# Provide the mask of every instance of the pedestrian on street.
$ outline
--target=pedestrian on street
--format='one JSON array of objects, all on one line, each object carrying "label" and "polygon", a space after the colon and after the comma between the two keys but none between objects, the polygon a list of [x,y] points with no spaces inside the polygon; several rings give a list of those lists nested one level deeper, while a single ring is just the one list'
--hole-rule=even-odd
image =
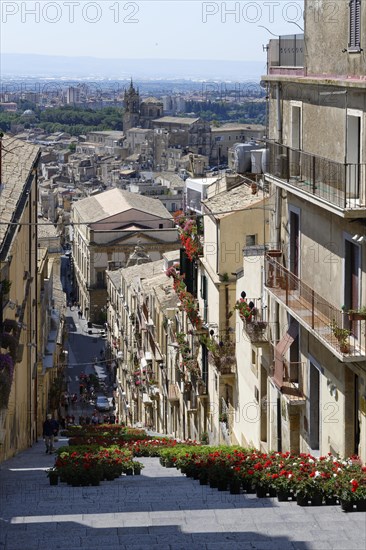
[{"label": "pedestrian on street", "polygon": [[45,421],[43,425],[43,437],[45,441],[46,449],[46,454],[50,453],[51,454],[54,450],[54,437],[58,435],[59,425],[57,421],[53,419],[51,414],[48,414]]}]

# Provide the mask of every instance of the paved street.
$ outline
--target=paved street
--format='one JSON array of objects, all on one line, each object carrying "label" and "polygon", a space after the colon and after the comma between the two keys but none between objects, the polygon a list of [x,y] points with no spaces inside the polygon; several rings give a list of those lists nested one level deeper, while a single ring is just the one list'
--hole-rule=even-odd
[{"label": "paved street", "polygon": [[[101,352],[105,353],[106,343],[101,337],[98,329],[94,328],[90,330],[87,325],[87,320],[84,316],[79,319],[78,308],[72,305],[73,301],[70,297],[72,291],[70,265],[70,259],[63,254],[61,257],[61,279],[62,285],[67,297],[67,303],[71,305],[66,308],[65,315],[65,321],[68,337],[66,348],[68,352],[68,365],[67,375],[68,391],[71,396],[75,392],[78,397],[78,401],[76,405],[69,405],[68,411],[62,410],[65,417],[67,413],[74,416],[77,423],[81,414],[85,417],[87,415],[91,416],[94,410],[94,405],[84,403],[80,400],[79,385],[81,372],[87,375],[96,374],[94,366],[96,359],[101,370],[102,375],[108,375],[106,363],[102,361]],[[113,397],[110,391],[108,396]]]},{"label": "paved street", "polygon": [[[0,550],[60,549],[117,550],[179,550],[241,550],[321,550],[326,549],[349,550],[366,549],[366,514],[357,512],[346,514],[338,507],[300,507],[293,503],[278,503],[276,499],[259,499],[254,495],[232,495],[212,489],[182,475],[177,470],[160,467],[158,459],[150,458],[140,459],[146,466],[141,476],[123,477],[111,482],[103,481],[99,487],[72,488],[64,484],[51,487],[43,470],[52,465],[54,458],[44,453],[44,445],[40,441],[30,449],[1,465],[0,472]],[[67,443],[61,440],[56,445]]]}]

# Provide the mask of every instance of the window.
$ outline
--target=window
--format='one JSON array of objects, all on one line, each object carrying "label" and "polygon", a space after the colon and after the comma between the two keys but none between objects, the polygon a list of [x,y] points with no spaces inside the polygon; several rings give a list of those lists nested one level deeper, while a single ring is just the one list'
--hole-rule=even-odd
[{"label": "window", "polygon": [[256,235],[246,235],[246,245],[247,247],[251,246],[255,246],[256,244]]},{"label": "window", "polygon": [[361,52],[361,0],[349,0],[349,40],[348,51],[353,52]]},{"label": "window", "polygon": [[201,274],[201,297],[203,300],[207,300],[207,279],[205,275]]},{"label": "window", "polygon": [[163,224],[161,223],[159,223],[159,229],[162,229],[163,228]]},{"label": "window", "polygon": [[203,382],[206,384],[206,388],[208,385],[208,351],[206,346],[205,345],[201,345],[201,356],[202,378]]}]

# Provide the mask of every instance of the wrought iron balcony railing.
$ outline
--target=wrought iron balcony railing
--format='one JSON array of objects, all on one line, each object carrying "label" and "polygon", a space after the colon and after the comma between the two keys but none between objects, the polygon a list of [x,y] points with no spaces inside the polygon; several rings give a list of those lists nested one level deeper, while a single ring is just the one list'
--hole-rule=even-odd
[{"label": "wrought iron balcony railing", "polygon": [[324,297],[320,295],[312,288],[270,256],[265,257],[265,286],[272,295],[287,308],[293,317],[342,360],[349,361],[353,359],[362,360],[366,359],[366,342],[365,327],[360,326],[364,321],[349,321],[348,315],[328,302]]},{"label": "wrought iron balcony railing", "polygon": [[366,165],[335,162],[331,160],[295,149],[273,142],[268,142],[267,146],[269,150],[269,167],[268,174],[276,177],[296,189],[342,209],[353,208],[351,209],[366,208]]}]

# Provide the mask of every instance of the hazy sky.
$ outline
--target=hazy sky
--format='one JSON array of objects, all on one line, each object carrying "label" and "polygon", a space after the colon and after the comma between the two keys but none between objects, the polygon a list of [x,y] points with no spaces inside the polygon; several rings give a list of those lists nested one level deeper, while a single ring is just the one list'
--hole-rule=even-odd
[{"label": "hazy sky", "polygon": [[298,25],[303,29],[303,1],[270,0],[235,2],[204,2],[197,0],[135,1],[101,0],[97,1],[71,0],[57,0],[19,1],[1,0],[1,51],[8,53],[35,53],[51,55],[88,56],[103,58],[148,58],[244,60],[262,61],[265,57],[262,48],[272,36],[261,25],[266,26],[274,35],[301,33]]}]

